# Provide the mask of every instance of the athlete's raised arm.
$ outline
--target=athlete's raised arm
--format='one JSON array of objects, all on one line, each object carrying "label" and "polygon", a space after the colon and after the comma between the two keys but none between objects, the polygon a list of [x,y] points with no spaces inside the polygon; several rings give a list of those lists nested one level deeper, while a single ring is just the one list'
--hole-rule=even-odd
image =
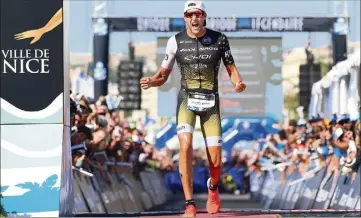
[{"label": "athlete's raised arm", "polygon": [[151,87],[157,87],[163,85],[167,80],[173,68],[175,61],[175,56],[177,48],[177,44],[176,42],[175,35],[168,40],[167,44],[165,57],[162,63],[160,68],[156,74],[151,77],[143,78],[140,81],[141,87],[144,89],[148,89]]},{"label": "athlete's raised arm", "polygon": [[246,89],[246,85],[245,85],[239,72],[235,64],[233,56],[232,56],[230,47],[228,39],[225,34],[223,34],[219,37],[221,37],[220,41],[221,49],[221,53],[223,62],[230,77],[230,79],[232,83],[235,87],[235,91],[238,92],[242,92]]}]

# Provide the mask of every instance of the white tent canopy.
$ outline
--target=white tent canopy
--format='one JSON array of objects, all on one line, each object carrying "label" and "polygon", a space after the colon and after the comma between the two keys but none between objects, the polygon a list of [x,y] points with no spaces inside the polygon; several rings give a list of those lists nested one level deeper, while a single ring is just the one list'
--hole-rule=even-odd
[{"label": "white tent canopy", "polygon": [[340,114],[346,113],[350,114],[351,119],[358,119],[358,108],[360,103],[359,88],[357,83],[360,78],[360,47],[355,52],[350,55],[349,58],[339,63],[335,66],[319,81],[313,84],[309,108],[309,118],[313,117],[322,112],[325,114],[326,118],[331,118],[333,113]]}]

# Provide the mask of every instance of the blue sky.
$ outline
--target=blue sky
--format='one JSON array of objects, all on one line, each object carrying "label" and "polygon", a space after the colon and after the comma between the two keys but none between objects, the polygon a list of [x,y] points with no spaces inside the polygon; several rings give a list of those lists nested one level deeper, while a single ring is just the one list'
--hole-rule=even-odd
[{"label": "blue sky", "polygon": [[[265,16],[286,16],[321,17],[332,16],[335,12],[339,15],[344,15],[344,1],[326,1],[306,0],[302,1],[290,0],[270,0],[266,1],[252,0],[225,1],[221,0],[205,0],[208,16],[213,17],[226,17],[234,15],[238,17]],[[185,0],[162,1],[152,0],[144,1],[108,0],[107,11],[109,16],[117,17],[140,16],[148,16],[181,17]],[[70,0],[70,52],[92,52],[92,40],[91,20],[95,0]],[[110,43],[110,52],[126,52],[127,48],[127,43],[131,37],[134,43],[155,41],[158,36],[170,36],[175,33],[133,33],[123,32],[121,33],[112,33]],[[283,36],[283,48],[286,50],[291,48],[304,46],[309,37],[309,33],[242,33],[227,33],[228,36]],[[360,41],[360,0],[349,0],[347,3],[348,15],[351,19],[349,37],[349,41]],[[322,47],[331,43],[331,36],[327,33],[311,33],[312,47]],[[342,2],[337,5],[333,2]]]}]

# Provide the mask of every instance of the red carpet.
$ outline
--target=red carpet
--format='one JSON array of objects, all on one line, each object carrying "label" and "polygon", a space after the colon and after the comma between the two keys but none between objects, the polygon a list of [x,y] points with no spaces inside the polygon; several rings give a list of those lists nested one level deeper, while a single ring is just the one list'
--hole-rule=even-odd
[{"label": "red carpet", "polygon": [[[196,217],[233,217],[250,218],[280,218],[283,216],[276,214],[259,214],[249,215],[233,213],[224,212],[220,212],[220,213],[212,215],[207,213],[198,213]],[[140,216],[143,217],[152,218],[156,217],[160,217],[164,218],[169,217],[171,218],[176,217],[180,217],[183,215],[179,214],[181,215],[174,215],[156,216]]]}]

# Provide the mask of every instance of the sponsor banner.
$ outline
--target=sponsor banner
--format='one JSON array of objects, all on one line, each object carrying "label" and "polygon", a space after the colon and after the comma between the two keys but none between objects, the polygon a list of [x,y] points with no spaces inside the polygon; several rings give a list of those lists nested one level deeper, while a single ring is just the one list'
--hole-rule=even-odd
[{"label": "sponsor banner", "polygon": [[78,172],[75,172],[73,173],[74,177],[74,185],[73,183],[74,191],[74,211],[75,213],[79,213],[90,212],[89,208],[88,207],[86,202],[86,198],[84,198],[84,196],[81,190],[79,184],[78,186],[79,179],[74,175]]},{"label": "sponsor banner", "polygon": [[316,197],[319,188],[322,181],[325,176],[327,168],[324,168],[319,171],[311,178],[306,181],[305,186],[303,191],[299,197],[295,205],[295,208],[310,209],[311,209],[313,202]]},{"label": "sponsor banner", "polygon": [[[248,31],[263,32],[335,32],[339,34],[343,34],[347,33],[350,19],[342,17],[247,17],[207,17],[207,27],[217,31],[228,32]],[[156,17],[133,17],[129,18],[107,18],[112,27],[111,31],[124,32],[128,31],[151,32],[175,32],[185,30],[185,25],[184,18]]]},{"label": "sponsor banner", "polygon": [[361,168],[360,165],[358,171],[356,175],[354,173],[351,177],[351,182],[350,180],[351,185],[350,189],[352,189],[352,193],[351,191],[348,199],[346,203],[346,207],[349,209],[359,209],[360,211],[360,195],[361,189],[360,185],[361,181]]},{"label": "sponsor banner", "polygon": [[280,184],[278,188],[277,187],[277,192],[275,196],[272,201],[272,202],[269,207],[269,209],[280,209],[282,201],[282,200],[285,196],[287,193],[289,186],[287,186],[288,179],[287,181],[286,179],[282,185],[281,182],[281,176],[279,177],[280,183]]},{"label": "sponsor banner", "polygon": [[274,180],[274,176],[273,178],[272,173],[274,172],[268,171],[265,176],[265,181],[263,187],[263,189],[261,191],[260,202],[261,200],[262,204],[265,204],[266,201],[269,196],[273,185],[275,181]]},{"label": "sponsor banner", "polygon": [[287,181],[286,186],[283,193],[282,192],[281,200],[279,208],[272,208],[275,209],[284,209],[288,207],[287,197],[289,192],[290,191],[292,186],[288,185],[289,184],[294,181],[295,181],[297,177],[297,173],[296,172],[292,172],[289,176],[287,171],[288,171],[286,168],[286,174],[287,176],[286,177]]},{"label": "sponsor banner", "polygon": [[[88,212],[93,213],[100,213],[104,214],[111,213],[122,213],[126,212],[137,213],[142,212],[156,205],[164,204],[168,198],[168,192],[163,180],[163,176],[160,172],[150,169],[140,172],[138,176],[131,173],[120,173],[114,172],[110,175],[106,169],[106,174],[104,174],[98,170],[82,169],[76,169],[74,172],[74,216],[80,215],[81,216]],[[154,190],[164,190],[161,192],[157,192]]]},{"label": "sponsor banner", "polygon": [[354,172],[355,173],[350,173],[346,175],[341,175],[336,188],[332,199],[330,204],[330,208],[333,209],[355,209],[357,205],[356,204],[360,197],[360,170],[358,173]]},{"label": "sponsor banner", "polygon": [[258,202],[260,201],[260,196],[263,185],[264,184],[265,178],[264,174],[261,174],[253,172],[250,175],[250,180],[251,198],[254,200]]},{"label": "sponsor banner", "polygon": [[351,184],[350,183],[350,177],[347,175],[341,175],[336,187],[332,198],[330,202],[329,208],[334,209],[343,209],[346,205],[346,203],[349,197],[349,191],[353,192],[352,188],[351,190],[349,189]]},{"label": "sponsor banner", "polygon": [[[101,197],[102,192],[101,194],[99,187],[99,185],[94,177],[90,177],[82,173],[75,171],[74,172],[74,183],[76,183],[79,188],[78,190],[74,190],[74,196],[78,196],[80,194],[76,192],[79,191],[81,195],[85,199],[81,199],[75,198],[74,203],[76,204],[74,205],[75,211],[83,210],[85,209],[78,200],[80,201],[84,201],[84,203],[89,206],[88,207],[89,212],[94,212],[103,213],[107,212],[105,209],[105,205]],[[94,185],[89,185],[89,184],[93,184]],[[90,173],[92,173],[91,170]]]},{"label": "sponsor banner", "polygon": [[360,210],[361,202],[360,198],[359,198],[356,204],[356,205],[355,209],[358,210]]},{"label": "sponsor banner", "polygon": [[320,184],[318,192],[315,199],[314,200],[313,204],[312,209],[328,209],[333,195],[337,185],[339,177],[339,172],[333,173],[335,172],[331,173],[326,173],[325,177],[322,180]]},{"label": "sponsor banner", "polygon": [[104,203],[105,208],[108,213],[111,212],[119,212],[119,210],[123,210],[119,196],[111,187],[111,183],[106,180],[109,180],[108,176],[104,178],[98,170],[94,170],[93,173],[95,177],[94,178],[97,182],[99,186],[99,190],[101,194],[100,196],[102,200]]},{"label": "sponsor banner", "polygon": [[[315,166],[304,175],[302,177],[299,172],[295,171],[286,177],[286,183],[283,185],[279,185],[279,171],[273,171],[273,177],[271,171],[268,171],[266,177],[265,184],[260,191],[263,196],[262,204],[264,205],[264,209],[300,210],[319,209],[319,210],[330,209],[343,210],[348,209],[350,210],[359,209],[360,195],[360,168],[357,173],[353,172],[346,175],[337,176],[337,174],[341,174],[341,170],[331,174],[327,174],[327,168],[319,168]],[[258,189],[257,185],[251,179],[251,192],[254,188],[252,186],[254,186]],[[274,190],[277,190],[276,195]]]},{"label": "sponsor banner", "polygon": [[273,181],[272,188],[269,190],[269,194],[264,206],[264,209],[271,209],[272,203],[276,200],[276,196],[277,196],[279,192],[282,192],[282,187],[283,187],[281,183],[280,182],[281,175],[280,171],[277,170],[277,171],[270,172],[273,173]]},{"label": "sponsor banner", "polygon": [[303,186],[303,182],[297,183],[293,183],[301,178],[302,178],[300,174],[297,171],[293,173],[292,181],[286,185],[290,187],[289,188],[285,198],[285,203],[281,206],[283,206],[283,209],[288,209],[290,210],[295,209],[294,206],[295,202],[297,199]]},{"label": "sponsor banner", "polygon": [[[68,84],[68,69],[64,69],[67,53],[64,49],[64,26],[63,21],[69,21],[63,16],[67,3],[63,4],[63,0],[38,0],[34,1],[20,0],[0,1],[1,43],[0,81],[1,113],[1,190],[4,197],[1,201],[6,211],[15,214],[27,216],[39,215],[56,216],[68,216],[72,211],[72,180],[70,168],[69,149],[70,137],[64,142],[63,138],[67,123],[64,115],[68,116],[68,107],[63,107],[65,102],[69,102],[69,91],[64,93],[64,84]],[[65,158],[63,163],[61,157]]]},{"label": "sponsor banner", "polygon": [[63,28],[62,20],[63,12],[62,8],[64,4],[62,0],[49,1],[45,0],[30,1],[22,0],[16,0],[12,1],[1,1],[1,51],[0,55],[1,59],[0,65],[1,109],[1,124],[53,123],[63,123],[63,91],[64,87]]},{"label": "sponsor banner", "polygon": [[26,214],[52,212],[54,216],[59,216],[60,195],[62,179],[62,154],[63,124],[33,124],[31,125],[1,125],[1,190],[4,197],[0,200],[4,206],[5,210],[11,213]]}]

